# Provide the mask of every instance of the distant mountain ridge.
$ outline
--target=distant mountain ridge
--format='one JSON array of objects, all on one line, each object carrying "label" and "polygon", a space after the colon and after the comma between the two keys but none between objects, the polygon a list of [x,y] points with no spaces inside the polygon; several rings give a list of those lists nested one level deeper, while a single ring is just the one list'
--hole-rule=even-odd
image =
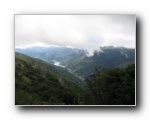
[{"label": "distant mountain ridge", "polygon": [[89,57],[86,56],[77,60],[71,59],[73,60],[68,61],[65,63],[67,68],[72,69],[74,73],[78,73],[82,75],[87,76],[94,71],[95,67],[100,66],[104,68],[112,68],[117,66],[126,62],[134,62],[135,60],[135,49],[131,49],[120,47],[101,47],[101,52],[97,51],[95,51],[93,56]]},{"label": "distant mountain ridge", "polygon": [[15,49],[16,52],[24,54],[29,56],[32,57],[41,59],[49,63],[53,63],[51,64],[55,63],[53,62],[54,60],[57,61],[61,62],[72,59],[73,57],[84,56],[85,56],[85,51],[83,50],[75,49],[75,48],[59,47],[52,46],[50,47],[35,47],[23,49],[19,48]]},{"label": "distant mountain ridge", "polygon": [[60,62],[60,65],[65,66],[65,68],[73,74],[77,74],[80,76],[87,76],[94,71],[94,70],[96,66],[100,66],[106,68],[112,68],[128,62],[128,63],[136,61],[135,60],[135,49],[121,47],[117,47],[109,46],[100,47],[100,51],[94,51],[94,52],[93,56],[88,57],[86,54],[87,54],[87,51],[74,48],[61,47],[57,47],[53,46],[54,47],[36,47],[24,49],[16,49],[16,52],[18,52],[32,57],[41,59],[49,63],[54,64],[54,61],[56,61]]}]

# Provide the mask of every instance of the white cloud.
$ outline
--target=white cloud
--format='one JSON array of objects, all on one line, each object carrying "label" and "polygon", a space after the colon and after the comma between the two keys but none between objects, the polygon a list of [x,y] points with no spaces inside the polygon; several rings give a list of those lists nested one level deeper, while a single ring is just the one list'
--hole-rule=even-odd
[{"label": "white cloud", "polygon": [[71,46],[75,48],[84,49],[88,50],[91,54],[92,54],[94,50],[99,50],[100,45],[101,46],[105,46],[109,45],[120,46],[135,48],[135,16],[133,15],[15,15],[15,46],[18,47],[29,47],[38,45],[45,46],[49,45],[66,46]]}]

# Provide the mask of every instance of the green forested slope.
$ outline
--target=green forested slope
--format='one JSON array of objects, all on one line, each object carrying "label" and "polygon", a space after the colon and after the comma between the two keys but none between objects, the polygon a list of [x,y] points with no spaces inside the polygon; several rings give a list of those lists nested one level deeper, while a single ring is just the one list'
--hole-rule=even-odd
[{"label": "green forested slope", "polygon": [[85,79],[87,88],[90,92],[89,96],[90,100],[88,103],[92,104],[105,105],[135,105],[135,66],[134,64],[130,64],[125,68],[115,68],[107,69],[97,68],[93,74],[91,74],[86,80]]},{"label": "green forested slope", "polygon": [[97,67],[94,72],[85,78],[84,82],[82,82],[75,77],[71,74],[70,74],[63,68],[53,66],[41,60],[33,58],[17,53],[15,53],[15,104],[18,105],[135,105],[135,64],[130,64],[123,68],[103,68]]},{"label": "green forested slope", "polygon": [[[120,68],[122,63],[122,67],[124,66],[125,68],[128,64],[126,63],[134,63],[135,59],[135,50],[133,49],[124,48],[120,47],[114,48],[116,47],[109,48],[111,47],[103,47],[101,48],[102,52],[95,51],[93,56],[89,57],[85,56],[81,58],[76,59],[72,59],[64,64],[66,67],[66,68],[70,69],[75,73],[79,73],[80,75],[87,76],[91,74],[94,70],[96,66],[100,66],[104,68],[113,68],[120,65]],[[127,64],[124,64],[125,63]]]},{"label": "green forested slope", "polygon": [[59,68],[59,69],[44,62],[40,60],[36,59],[17,53],[15,53],[15,81],[15,99],[16,105],[51,105],[60,104],[58,105],[81,104],[79,103],[80,97],[80,93],[81,89],[82,89],[80,85],[83,84],[78,82],[79,80],[73,76],[68,73],[67,71],[63,70],[63,68]]}]

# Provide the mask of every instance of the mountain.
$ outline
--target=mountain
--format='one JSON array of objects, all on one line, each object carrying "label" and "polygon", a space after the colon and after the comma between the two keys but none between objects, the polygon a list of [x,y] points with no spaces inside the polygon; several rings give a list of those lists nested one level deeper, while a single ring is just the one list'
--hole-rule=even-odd
[{"label": "mountain", "polygon": [[131,62],[126,62],[115,67],[118,68],[126,68],[128,65],[135,64],[135,61]]},{"label": "mountain", "polygon": [[87,56],[87,51],[74,48],[58,47],[53,47],[35,47],[23,49],[16,49],[16,53],[17,52],[36,58],[38,58],[52,64],[58,65],[65,67],[69,72],[73,74],[79,78],[83,80],[84,76],[88,76],[94,71],[95,67],[100,66],[104,68],[111,68],[116,67],[124,63],[133,62],[135,61],[135,49],[131,49],[122,47],[116,47],[110,46],[100,47],[100,49],[99,51],[95,51],[93,56]]},{"label": "mountain", "polygon": [[15,53],[15,104],[18,105],[63,105],[76,104],[80,104],[81,101],[80,92],[82,93],[82,81],[75,77],[63,68],[52,65],[49,64],[39,59],[32,58],[28,56],[19,53]]},{"label": "mountain", "polygon": [[[40,59],[30,57],[19,53],[15,53],[15,104],[18,105],[135,105],[135,64],[129,64],[124,67],[106,68],[96,67],[89,76],[84,78],[84,82],[75,76],[82,77],[75,72],[71,75],[66,68],[61,67],[50,64]],[[88,57],[87,56],[87,60],[92,58],[96,55],[100,55],[99,53],[95,53],[94,56]],[[89,65],[93,62],[89,61]],[[71,70],[70,68],[70,72],[74,72]],[[106,51],[103,50],[104,54]],[[80,60],[85,59],[84,57]],[[76,59],[74,62],[78,60]],[[85,65],[87,64],[82,64]]]},{"label": "mountain", "polygon": [[65,63],[64,64],[66,67],[67,68],[72,70],[72,72],[78,74],[82,76],[87,76],[91,74],[94,71],[95,67],[100,66],[104,68],[112,68],[124,63],[129,62],[134,62],[135,60],[135,49],[131,49],[120,47],[112,47],[108,46],[110,47],[100,47],[101,51],[95,51],[93,56],[89,57],[85,56],[81,57],[78,59],[72,59],[69,61],[68,61]]},{"label": "mountain", "polygon": [[29,56],[32,57],[41,59],[49,63],[55,64],[54,63],[54,61],[62,62],[67,61],[73,58],[77,58],[80,57],[85,56],[85,51],[83,50],[81,50],[73,48],[61,47],[51,46],[49,47],[34,47],[23,49],[19,48],[15,49],[16,52],[24,54]]}]

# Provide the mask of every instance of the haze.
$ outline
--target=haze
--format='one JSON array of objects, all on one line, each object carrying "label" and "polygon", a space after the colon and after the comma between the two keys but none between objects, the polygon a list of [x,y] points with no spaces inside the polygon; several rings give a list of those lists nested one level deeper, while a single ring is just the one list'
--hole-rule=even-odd
[{"label": "haze", "polygon": [[15,48],[24,48],[36,46],[52,46],[50,45],[59,46],[70,47],[74,48],[83,49],[88,51],[90,55],[92,55],[94,50],[100,50],[100,46],[118,46],[130,48],[135,48],[136,20],[134,15],[15,15]]}]

